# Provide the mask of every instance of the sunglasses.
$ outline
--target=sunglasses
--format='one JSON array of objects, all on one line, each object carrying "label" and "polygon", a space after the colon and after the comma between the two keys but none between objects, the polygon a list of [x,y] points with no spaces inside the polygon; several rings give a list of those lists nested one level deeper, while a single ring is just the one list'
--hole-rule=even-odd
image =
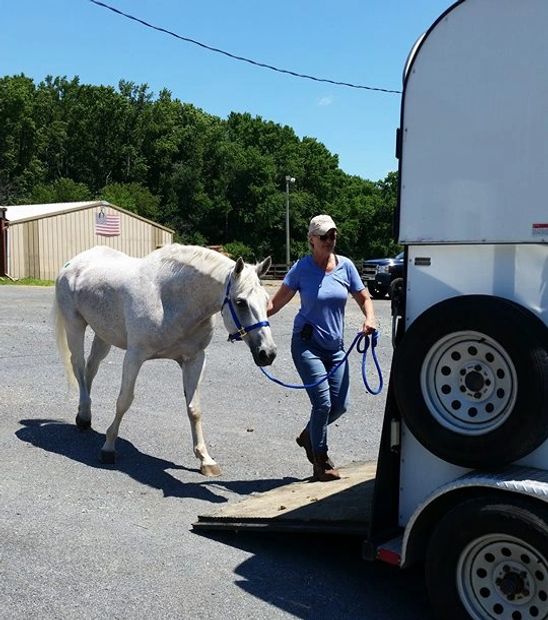
[{"label": "sunglasses", "polygon": [[335,240],[337,235],[336,231],[329,231],[329,232],[323,235],[319,235],[319,237],[321,241],[325,241],[329,239],[331,240]]}]

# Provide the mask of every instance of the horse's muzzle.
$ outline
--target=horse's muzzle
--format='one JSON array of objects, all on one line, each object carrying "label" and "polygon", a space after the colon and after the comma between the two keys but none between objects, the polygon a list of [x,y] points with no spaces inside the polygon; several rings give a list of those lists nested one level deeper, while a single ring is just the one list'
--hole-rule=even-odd
[{"label": "horse's muzzle", "polygon": [[265,349],[261,348],[255,356],[255,363],[259,366],[264,367],[272,364],[272,363],[276,357],[277,353],[275,346],[274,348]]}]

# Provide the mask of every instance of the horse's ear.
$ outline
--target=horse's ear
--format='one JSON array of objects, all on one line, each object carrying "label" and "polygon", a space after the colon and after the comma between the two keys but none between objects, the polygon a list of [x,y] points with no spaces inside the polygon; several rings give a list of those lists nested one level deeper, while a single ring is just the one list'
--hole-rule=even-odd
[{"label": "horse's ear", "polygon": [[239,276],[243,269],[245,264],[243,258],[239,257],[236,262],[234,269],[234,274],[235,276]]},{"label": "horse's ear", "polygon": [[259,277],[261,277],[267,273],[271,266],[272,262],[271,257],[269,256],[260,263],[256,265],[256,270]]}]

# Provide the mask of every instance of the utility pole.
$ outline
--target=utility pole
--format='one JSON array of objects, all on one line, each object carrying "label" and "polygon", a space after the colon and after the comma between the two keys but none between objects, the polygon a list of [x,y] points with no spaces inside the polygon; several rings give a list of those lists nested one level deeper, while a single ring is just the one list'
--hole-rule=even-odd
[{"label": "utility pole", "polygon": [[290,236],[289,213],[289,185],[295,183],[296,179],[290,175],[286,175],[285,179],[286,183],[286,264],[288,269],[290,265]]}]

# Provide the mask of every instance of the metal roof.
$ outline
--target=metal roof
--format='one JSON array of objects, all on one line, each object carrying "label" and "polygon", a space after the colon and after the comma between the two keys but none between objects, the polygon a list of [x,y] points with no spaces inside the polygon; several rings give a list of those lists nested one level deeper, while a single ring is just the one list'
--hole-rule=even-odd
[{"label": "metal roof", "polygon": [[122,208],[105,201],[99,200],[94,201],[73,202],[61,203],[31,204],[22,205],[4,206],[0,205],[0,209],[5,210],[5,217],[10,223],[14,223],[36,219],[94,207],[110,207],[172,233],[174,230]]},{"label": "metal roof", "polygon": [[53,203],[41,204],[30,204],[1,207],[6,209],[6,219],[11,222],[15,222],[71,211],[89,207],[102,205],[110,207],[109,203],[98,201],[87,201],[85,202]]}]

